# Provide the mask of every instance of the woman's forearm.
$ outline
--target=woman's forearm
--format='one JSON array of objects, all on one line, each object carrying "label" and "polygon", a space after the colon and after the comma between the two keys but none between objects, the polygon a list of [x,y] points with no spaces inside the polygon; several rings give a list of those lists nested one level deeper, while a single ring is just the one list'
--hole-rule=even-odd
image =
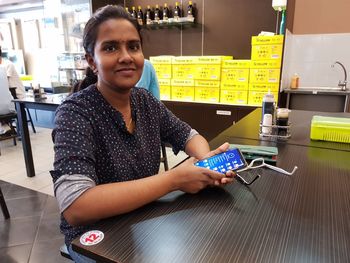
[{"label": "woman's forearm", "polygon": [[174,190],[173,180],[171,179],[171,175],[166,176],[171,171],[141,179],[115,183],[105,184],[96,186],[86,191],[71,204],[63,213],[64,216],[68,223],[74,226],[88,224],[99,220],[105,218],[129,212],[155,200]]},{"label": "woman's forearm", "polygon": [[198,134],[194,136],[187,142],[187,143],[185,147],[185,152],[190,156],[194,157],[198,159],[203,159],[205,155],[207,155],[210,150],[209,145],[206,139],[202,136]]}]

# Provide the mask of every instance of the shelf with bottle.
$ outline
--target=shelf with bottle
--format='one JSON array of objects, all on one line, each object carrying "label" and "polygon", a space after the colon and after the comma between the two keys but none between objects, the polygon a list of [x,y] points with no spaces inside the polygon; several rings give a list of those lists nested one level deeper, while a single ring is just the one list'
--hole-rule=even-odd
[{"label": "shelf with bottle", "polygon": [[[137,11],[134,5],[131,9],[132,11],[130,12],[128,7],[125,7],[126,11],[130,13],[131,16],[137,19],[138,23],[142,28],[151,29],[156,29],[177,27],[178,28],[188,27],[192,27],[196,26],[195,19],[195,14],[193,5],[191,0],[189,4],[185,13],[182,12],[179,2],[176,2],[173,10],[165,3],[163,7],[156,5],[154,9],[148,4],[144,12],[141,6],[138,6]],[[186,13],[186,17],[182,15]]]}]

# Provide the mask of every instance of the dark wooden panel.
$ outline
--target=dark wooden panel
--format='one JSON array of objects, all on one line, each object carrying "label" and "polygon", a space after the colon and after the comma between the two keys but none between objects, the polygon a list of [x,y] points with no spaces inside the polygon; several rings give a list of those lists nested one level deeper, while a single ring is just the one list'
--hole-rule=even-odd
[{"label": "dark wooden panel", "polygon": [[[236,58],[242,58],[249,59],[251,50],[251,35],[257,35],[261,30],[275,32],[276,22],[276,14],[271,5],[271,1],[251,0],[223,0],[219,1],[200,0],[193,1],[196,8],[197,18],[196,17],[197,26],[193,28],[189,27],[185,27],[181,30],[174,28],[167,30],[162,29],[154,30],[148,30],[145,34],[144,52],[146,57],[153,55],[162,55],[166,54],[177,55],[232,55]],[[127,0],[125,5],[129,7],[141,5],[144,11],[147,5],[155,6],[155,4],[164,5],[156,0],[140,1],[142,0]],[[178,1],[182,3],[184,11],[189,1]],[[175,1],[172,3],[168,2],[170,8],[173,9]]]},{"label": "dark wooden panel", "polygon": [[205,1],[204,9],[205,9],[204,21],[205,25],[204,40],[204,55],[232,55],[236,58],[245,59],[250,59],[251,53],[251,36],[256,35],[262,31],[268,31],[275,32],[276,18],[276,14],[272,7],[271,1],[249,0],[222,0],[220,1]]},{"label": "dark wooden panel", "polygon": [[[208,140],[210,140],[219,134],[220,132],[229,127],[234,123],[238,121],[246,115],[255,109],[255,107],[243,106],[236,106],[212,104],[200,103],[179,102],[167,101],[162,102],[178,117],[182,120],[188,123],[191,127],[195,129]],[[232,115],[221,115],[216,111],[224,111]]]}]

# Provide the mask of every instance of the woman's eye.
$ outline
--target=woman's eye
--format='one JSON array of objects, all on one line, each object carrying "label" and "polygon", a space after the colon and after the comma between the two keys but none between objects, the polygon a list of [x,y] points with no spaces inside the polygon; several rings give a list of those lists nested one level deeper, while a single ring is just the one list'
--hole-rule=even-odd
[{"label": "woman's eye", "polygon": [[141,47],[142,46],[138,43],[132,43],[134,44],[130,44],[129,47],[130,49],[134,51],[138,51]]},{"label": "woman's eye", "polygon": [[108,52],[112,52],[118,49],[114,46],[107,46],[103,49],[106,49],[104,50]]}]

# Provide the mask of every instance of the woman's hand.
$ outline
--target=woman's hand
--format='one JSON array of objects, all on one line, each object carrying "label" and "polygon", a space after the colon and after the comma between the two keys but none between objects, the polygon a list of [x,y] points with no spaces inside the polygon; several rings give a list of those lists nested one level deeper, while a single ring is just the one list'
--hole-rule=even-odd
[{"label": "woman's hand", "polygon": [[[235,175],[234,171],[228,171],[225,175],[221,173],[210,170],[209,169],[196,166],[194,164],[197,160],[194,158],[190,158],[183,163],[177,167],[173,169],[176,177],[176,189],[181,190],[185,192],[191,193],[195,193],[208,186],[218,186],[227,184],[232,182]],[[206,158],[210,157],[217,154],[227,151],[229,147],[229,143],[225,143],[216,149],[208,153],[205,157]]]},{"label": "woman's hand", "polygon": [[[230,145],[228,144],[230,143],[226,142],[214,150],[210,151],[209,153],[205,155],[205,158],[207,158],[218,154],[224,152],[228,150]],[[226,173],[226,177],[223,177],[220,181],[216,181],[215,184],[217,186],[224,185],[232,182],[233,181],[233,177],[235,177],[235,172],[231,171],[229,171]]]},{"label": "woman's hand", "polygon": [[169,171],[172,175],[175,181],[175,189],[183,191],[189,193],[196,193],[204,188],[208,186],[219,185],[215,182],[220,182],[224,179],[225,175],[221,173],[210,170],[209,169],[196,166],[193,164],[198,160],[192,157],[187,160],[175,168]]}]

